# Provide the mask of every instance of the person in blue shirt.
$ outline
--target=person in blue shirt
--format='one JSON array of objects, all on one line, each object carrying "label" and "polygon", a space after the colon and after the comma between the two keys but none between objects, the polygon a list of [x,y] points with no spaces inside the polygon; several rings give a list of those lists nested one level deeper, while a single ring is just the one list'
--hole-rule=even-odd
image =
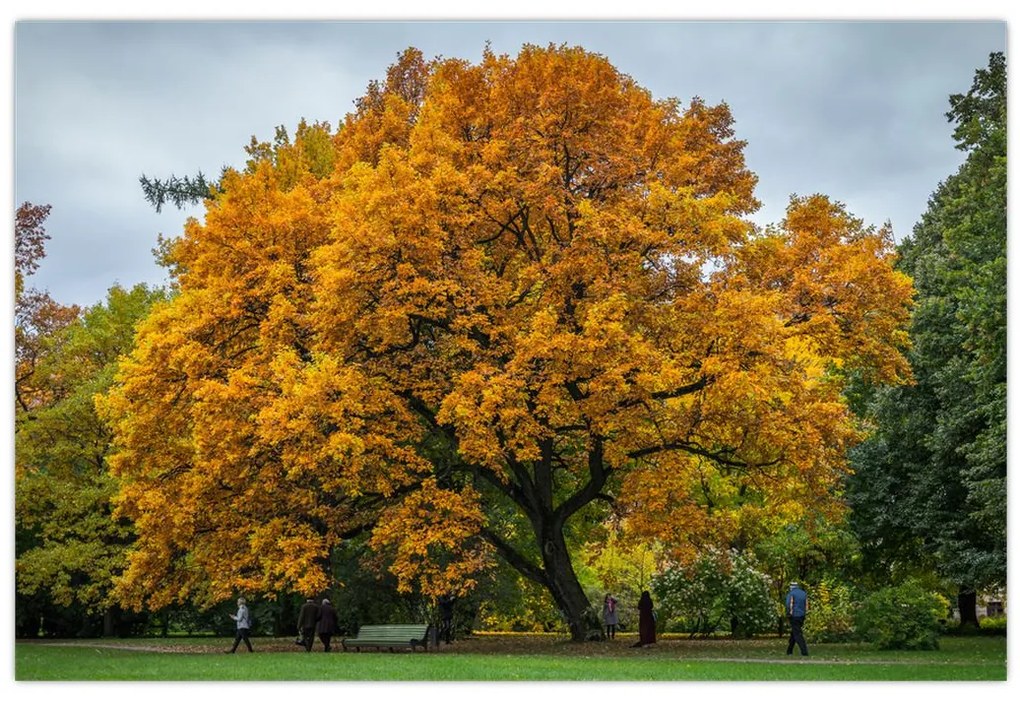
[{"label": "person in blue shirt", "polygon": [[802,629],[808,608],[808,598],[806,593],[797,582],[792,582],[786,600],[785,608],[791,625],[791,633],[788,644],[787,655],[792,655],[794,644],[798,646],[802,656],[807,656],[808,652]]}]

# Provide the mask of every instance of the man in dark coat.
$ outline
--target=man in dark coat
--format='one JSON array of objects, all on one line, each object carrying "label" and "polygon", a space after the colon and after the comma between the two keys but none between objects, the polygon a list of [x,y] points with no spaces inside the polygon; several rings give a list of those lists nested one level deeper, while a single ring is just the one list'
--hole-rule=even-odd
[{"label": "man in dark coat", "polygon": [[336,611],[332,606],[329,600],[324,598],[319,611],[318,631],[319,637],[324,646],[324,652],[331,652],[331,647],[330,641],[333,635],[338,632],[338,619]]},{"label": "man in dark coat", "polygon": [[441,620],[440,628],[438,638],[450,645],[453,639],[453,618],[455,598],[452,594],[445,594],[439,598],[438,602]]},{"label": "man in dark coat", "polygon": [[298,625],[302,638],[302,642],[307,652],[311,651],[314,642],[316,626],[319,619],[320,613],[319,607],[312,598],[308,598],[302,607],[299,614]]}]

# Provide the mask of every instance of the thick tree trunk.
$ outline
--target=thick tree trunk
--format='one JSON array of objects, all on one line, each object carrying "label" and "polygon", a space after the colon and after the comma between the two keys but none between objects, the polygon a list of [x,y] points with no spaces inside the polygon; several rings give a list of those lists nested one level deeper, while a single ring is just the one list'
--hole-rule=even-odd
[{"label": "thick tree trunk", "polygon": [[[565,523],[581,509],[599,496],[608,476],[613,472],[603,465],[603,439],[595,435],[588,456],[589,480],[573,493],[556,503],[553,475],[554,449],[551,439],[542,444],[542,459],[529,466],[515,461],[508,461],[509,472],[515,477],[509,485],[502,476],[482,469],[476,473],[509,498],[529,521],[541,555],[541,565],[521,553],[495,533],[489,531],[484,535],[494,545],[508,563],[526,577],[547,589],[567,623],[572,640],[576,642],[602,638],[602,628],[600,616],[589,602],[573,568],[564,536]],[[579,394],[580,390],[574,387],[571,394]]]},{"label": "thick tree trunk", "polygon": [[546,529],[541,542],[544,568],[548,581],[548,588],[557,606],[566,618],[572,641],[577,642],[601,638],[602,628],[599,618],[587,598],[573,568],[561,529]]},{"label": "thick tree trunk", "polygon": [[960,614],[960,622],[961,626],[970,625],[974,627],[979,627],[977,615],[977,602],[976,591],[967,587],[960,587],[957,601]]}]

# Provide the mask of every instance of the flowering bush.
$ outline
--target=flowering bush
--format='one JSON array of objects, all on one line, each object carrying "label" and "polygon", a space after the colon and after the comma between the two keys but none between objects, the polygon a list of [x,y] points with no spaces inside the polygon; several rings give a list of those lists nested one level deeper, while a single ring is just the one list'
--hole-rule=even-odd
[{"label": "flowering bush", "polygon": [[739,634],[748,636],[767,631],[774,627],[780,606],[770,593],[771,578],[754,568],[753,563],[750,559],[734,554],[731,559],[732,568],[727,585],[727,597],[728,609],[731,619],[731,632],[735,635]]},{"label": "flowering bush", "polygon": [[701,556],[691,565],[685,568],[671,568],[653,578],[651,583],[652,591],[659,602],[659,610],[662,617],[675,620],[681,631],[695,634],[708,635],[717,629],[724,614],[719,596],[725,589],[726,577],[720,557],[713,552]]},{"label": "flowering bush", "polygon": [[943,628],[941,622],[949,602],[940,595],[929,591],[915,581],[908,581],[899,585],[882,589],[869,596],[862,604],[856,617],[857,633],[864,639],[875,644],[879,649],[938,649],[938,636]]},{"label": "flowering bush", "polygon": [[752,560],[734,551],[727,553],[711,551],[703,554],[689,566],[672,568],[653,578],[652,589],[658,600],[661,615],[675,620],[680,631],[706,636],[716,631],[725,624],[733,634],[750,635],[768,630],[775,624],[779,604],[770,596],[770,578],[755,568]]}]

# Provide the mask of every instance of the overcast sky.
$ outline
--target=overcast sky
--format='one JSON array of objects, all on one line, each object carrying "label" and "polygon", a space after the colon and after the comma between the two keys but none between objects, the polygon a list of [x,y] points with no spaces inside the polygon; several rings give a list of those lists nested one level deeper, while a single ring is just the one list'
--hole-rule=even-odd
[{"label": "overcast sky", "polygon": [[223,165],[243,166],[250,137],[269,140],[278,124],[292,132],[298,120],[340,122],[370,80],[380,78],[401,49],[414,45],[427,54],[478,60],[487,40],[496,52],[515,54],[523,43],[567,43],[600,53],[656,96],[729,103],[750,169],[758,175],[759,223],[780,221],[791,194],[825,193],[871,224],[892,223],[897,240],[907,236],[926,207],[929,194],[963,162],[945,118],[949,94],[968,91],[976,69],[987,66],[989,52],[1006,50],[1006,23],[993,21],[805,22],[783,21],[674,22],[654,21],[197,22],[21,21],[14,25],[14,201],[50,205],[48,254],[29,283],[64,303],[93,304],[104,299],[110,285],[163,284],[166,277],[151,256],[158,233],[178,235],[187,216],[201,216],[201,208],[155,212],[143,199],[138,176],[218,175]]}]

